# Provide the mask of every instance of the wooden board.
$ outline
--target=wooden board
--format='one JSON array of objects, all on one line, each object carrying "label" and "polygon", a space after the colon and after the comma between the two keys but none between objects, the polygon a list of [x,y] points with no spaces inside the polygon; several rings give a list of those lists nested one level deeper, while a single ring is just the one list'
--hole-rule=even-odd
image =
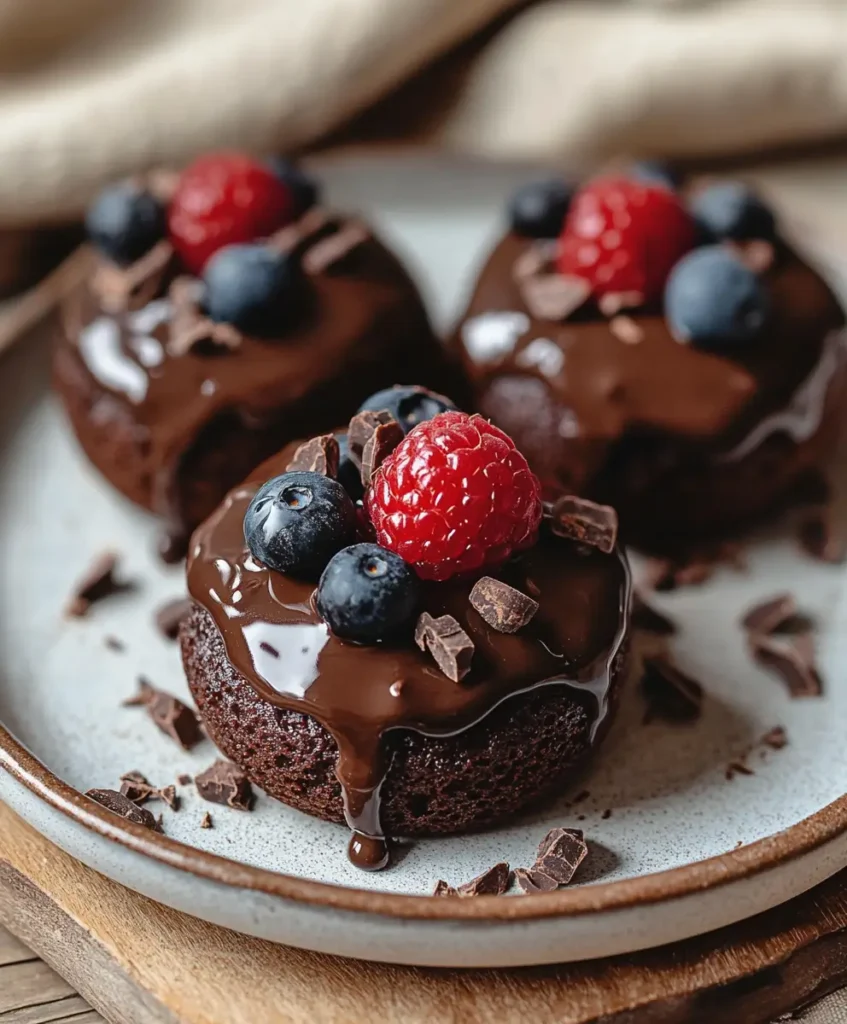
[{"label": "wooden board", "polygon": [[108,880],[72,860],[0,804],[0,921],[51,965],[108,1020],[125,1024],[275,1024],[323,1024],[377,1020],[385,1024],[461,1021],[465,1024],[523,1024],[534,1019],[564,1024],[761,1024],[847,983],[847,872],[781,908],[739,925],[674,947],[584,964],[502,971],[418,969],[361,963],[278,946],[215,927],[165,908]]}]

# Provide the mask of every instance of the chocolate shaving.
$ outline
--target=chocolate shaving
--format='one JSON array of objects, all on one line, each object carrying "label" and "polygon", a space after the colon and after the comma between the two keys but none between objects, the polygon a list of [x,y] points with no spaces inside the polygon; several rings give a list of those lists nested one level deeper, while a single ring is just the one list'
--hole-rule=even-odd
[{"label": "chocolate shaving", "polygon": [[248,811],[252,809],[254,797],[251,785],[245,773],[236,765],[224,760],[217,760],[209,768],[195,776],[195,786],[200,797],[207,801],[225,805],[235,809]]},{"label": "chocolate shaving", "polygon": [[529,275],[519,279],[519,288],[523,302],[532,317],[536,319],[560,322],[565,320],[585,304],[591,294],[591,286],[584,278],[555,273]]},{"label": "chocolate shaving", "polygon": [[646,299],[642,292],[635,291],[626,291],[628,292],[606,293],[598,299],[598,308],[603,315],[610,318],[614,317],[625,309],[635,309],[641,307]]},{"label": "chocolate shaving", "polygon": [[117,314],[142,308],[161,294],[165,280],[175,261],[175,255],[171,242],[161,241],[134,263],[125,268],[109,262],[100,262],[94,272],[91,287],[105,313]]},{"label": "chocolate shaving", "polygon": [[631,622],[633,627],[644,632],[659,635],[668,636],[676,633],[676,626],[673,621],[650,605],[636,590],[633,597],[631,612]]},{"label": "chocolate shaving", "polygon": [[94,800],[109,810],[127,820],[146,827],[158,832],[162,831],[161,825],[148,810],[137,805],[121,792],[107,789],[89,789],[85,795]]},{"label": "chocolate shaving", "polygon": [[440,879],[436,883],[432,895],[436,897],[458,896],[458,890],[445,881]]},{"label": "chocolate shaving", "polygon": [[341,226],[337,232],[318,241],[304,252],[302,260],[303,269],[309,274],[314,275],[342,270],[349,264],[351,258],[361,246],[371,238],[370,233],[365,225],[357,221],[351,221]]},{"label": "chocolate shaving", "polygon": [[749,644],[752,655],[759,664],[779,675],[787,686],[790,696],[795,699],[821,696],[823,691],[822,681],[815,663],[814,642],[810,632],[787,638],[776,638],[759,634],[750,635]]},{"label": "chocolate shaving", "polygon": [[470,603],[488,625],[502,633],[512,634],[528,624],[539,609],[538,602],[505,583],[492,577],[484,576],[474,584],[469,596]]},{"label": "chocolate shaving", "polygon": [[120,776],[120,793],[136,804],[142,804],[158,795],[158,789],[151,785],[144,775],[138,771],[134,770],[125,773]]},{"label": "chocolate shaving", "polygon": [[347,440],[349,453],[358,466],[361,467],[364,449],[379,425],[395,422],[394,418],[388,410],[372,411],[366,410],[355,415],[349,422]]},{"label": "chocolate shaving", "polygon": [[549,831],[539,845],[534,869],[543,872],[560,885],[568,885],[589,851],[582,830],[557,827]]},{"label": "chocolate shaving", "polygon": [[783,749],[788,743],[788,739],[786,731],[783,726],[776,726],[769,730],[762,738],[760,743],[775,750]]},{"label": "chocolate shaving", "polygon": [[648,704],[645,722],[658,718],[673,722],[681,722],[692,721],[698,718],[701,712],[703,699],[703,689],[699,682],[688,676],[675,666],[665,655],[644,658],[644,671],[641,683],[643,692]]},{"label": "chocolate shaving", "polygon": [[112,635],[107,635],[104,639],[104,644],[108,649],[119,653],[125,651],[126,646],[122,640]]},{"label": "chocolate shaving", "polygon": [[213,826],[213,820],[211,815],[207,810],[204,814],[201,820],[200,827],[203,829],[211,829]]},{"label": "chocolate shaving", "polygon": [[73,617],[84,617],[93,603],[118,593],[132,589],[132,584],[118,582],[114,576],[118,561],[117,555],[111,552],[106,552],[98,556],[76,586],[66,609],[66,615]]},{"label": "chocolate shaving", "polygon": [[191,353],[209,355],[226,351],[236,351],[243,341],[242,333],[231,324],[215,321],[204,315],[200,308],[197,282],[194,278],[178,277],[171,284],[169,293],[173,308],[170,337],[167,343],[167,350],[171,356],[178,357]]},{"label": "chocolate shaving", "polygon": [[191,775],[184,773],[178,774],[177,780],[179,784],[184,786],[191,785],[193,781],[193,779]]},{"label": "chocolate shaving", "polygon": [[155,624],[158,630],[165,638],[173,640],[177,638],[180,625],[190,612],[192,607],[192,602],[187,598],[178,598],[169,601],[159,607],[155,614]]},{"label": "chocolate shaving", "polygon": [[143,677],[138,677],[139,693],[125,702],[123,706],[144,706],[156,726],[184,749],[189,750],[202,740],[203,736],[197,716],[193,710],[176,697],[154,687]]},{"label": "chocolate shaving", "polygon": [[770,635],[778,631],[797,615],[796,601],[791,593],[783,593],[760,603],[751,608],[742,619],[742,627],[753,634]]},{"label": "chocolate shaving", "polygon": [[415,640],[420,649],[428,651],[444,674],[454,682],[458,682],[469,672],[474,649],[473,642],[454,617],[449,615],[444,615],[436,619],[426,612],[422,612],[418,620],[415,633]]},{"label": "chocolate shaving", "polygon": [[332,433],[315,437],[299,445],[287,467],[287,471],[297,471],[314,472],[332,479],[337,479],[340,456],[340,450],[338,441]]},{"label": "chocolate shaving", "polygon": [[555,891],[558,887],[558,882],[544,872],[534,868],[516,868],[514,872],[514,880],[522,891],[527,894]]},{"label": "chocolate shaving", "polygon": [[618,527],[617,513],[611,506],[601,505],[574,495],[565,495],[556,502],[552,510],[551,528],[554,534],[597,548],[608,555],[613,551],[616,543]]},{"label": "chocolate shaving", "polygon": [[798,538],[802,549],[811,556],[821,561],[832,564],[842,564],[847,556],[847,538],[844,531],[836,521],[835,511],[831,507],[814,510],[805,516],[799,527]]},{"label": "chocolate shaving", "polygon": [[459,886],[457,890],[459,896],[470,897],[485,895],[502,895],[508,890],[511,879],[511,871],[507,862],[499,862],[472,880]]},{"label": "chocolate shaving", "polygon": [[638,344],[644,339],[644,331],[637,322],[628,317],[621,315],[617,315],[612,318],[609,324],[609,328],[612,334],[619,340],[625,344]]},{"label": "chocolate shaving", "polygon": [[387,423],[379,423],[364,445],[361,458],[361,477],[364,487],[368,486],[375,472],[386,458],[390,455],[403,439],[405,435],[403,429],[399,423],[393,420]]}]

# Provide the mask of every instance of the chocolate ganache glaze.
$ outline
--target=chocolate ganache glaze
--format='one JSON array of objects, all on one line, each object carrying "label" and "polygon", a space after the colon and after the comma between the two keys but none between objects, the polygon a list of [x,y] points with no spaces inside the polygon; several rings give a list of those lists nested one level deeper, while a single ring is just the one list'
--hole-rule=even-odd
[{"label": "chocolate ganache glaze", "polygon": [[562,687],[589,711],[591,748],[606,732],[614,682],[619,679],[628,626],[630,579],[626,558],[617,550],[608,555],[557,536],[544,526],[538,544],[511,561],[498,575],[521,591],[534,594],[540,606],[532,621],[517,634],[500,633],[489,627],[468,602],[473,580],[424,584],[421,608],[434,616],[454,615],[475,646],[471,671],[458,683],[449,680],[412,640],[396,645],[361,646],[334,638],[313,607],[314,586],[263,567],[245,548],[243,517],[252,496],[263,482],[285,470],[295,449],[291,445],[229,494],[221,506],[193,535],[186,574],[191,598],[213,618],[232,666],[268,703],[312,716],[328,730],[338,747],[336,774],[342,788],[345,817],[353,833],[348,854],[359,867],[378,868],[387,864],[388,849],[380,818],[380,789],[386,773],[383,737],[391,730],[413,730],[431,737],[453,736],[471,728],[507,699],[541,687]]},{"label": "chocolate ganache glaze", "polygon": [[454,384],[415,287],[398,261],[358,220],[315,207],[267,241],[269,245],[296,253],[303,267],[303,309],[289,330],[278,338],[252,337],[225,323],[212,323],[201,310],[202,282],[181,272],[170,243],[164,240],[133,265],[122,269],[96,256],[90,279],[65,303],[54,365],[55,379],[85,453],[124,494],[163,517],[173,542],[172,557],[180,557],[192,529],[215,508],[225,492],[262,460],[295,437],[327,429],[355,411],[362,397],[397,380],[415,380],[447,391]]}]

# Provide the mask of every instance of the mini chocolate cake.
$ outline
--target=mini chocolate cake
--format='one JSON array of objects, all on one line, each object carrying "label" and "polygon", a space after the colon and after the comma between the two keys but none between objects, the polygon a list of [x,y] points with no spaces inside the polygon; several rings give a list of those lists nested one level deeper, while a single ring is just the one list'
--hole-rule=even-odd
[{"label": "mini chocolate cake", "polygon": [[748,526],[789,498],[801,479],[821,469],[840,426],[845,373],[844,313],[826,283],[781,237],[772,212],[747,186],[715,183],[675,193],[671,179],[638,173],[592,181],[576,191],[561,181],[540,182],[521,189],[511,201],[511,226],[484,266],[454,341],[475,392],[475,407],[512,435],[542,482],[546,497],[571,491],[617,507],[625,537],[649,548],[669,551]]},{"label": "mini chocolate cake", "polygon": [[89,283],[65,304],[55,360],[55,381],[83,450],[109,481],[129,498],[165,519],[165,557],[180,558],[191,530],[216,507],[225,493],[263,460],[293,438],[342,424],[371,390],[408,378],[452,390],[451,374],[415,287],[397,259],[356,219],[316,205],[316,185],[287,163],[267,167],[237,155],[204,157],[178,177],[159,175],[107,189],[88,212],[88,230],[98,252]]},{"label": "mini chocolate cake", "polygon": [[385,409],[356,416],[342,442],[342,459],[359,467],[367,492],[357,505],[337,482],[339,447],[332,436],[284,449],[232,492],[192,538],[187,574],[194,609],[179,631],[184,666],[203,724],[220,749],[268,794],[310,814],[348,824],[353,831],[348,854],[361,867],[378,868],[388,863],[387,836],[415,836],[480,828],[563,790],[605,736],[618,701],[627,663],[630,581],[626,559],[617,547],[614,511],[577,498],[542,513],[538,483],[508,437],[478,416],[446,411],[407,430]]}]

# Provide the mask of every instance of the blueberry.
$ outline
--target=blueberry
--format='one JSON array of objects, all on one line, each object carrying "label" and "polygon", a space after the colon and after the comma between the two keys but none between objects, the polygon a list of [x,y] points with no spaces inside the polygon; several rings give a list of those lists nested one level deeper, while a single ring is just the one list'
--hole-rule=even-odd
[{"label": "blueberry", "polygon": [[553,238],[559,235],[575,190],[572,185],[559,178],[552,178],[527,183],[515,191],[511,198],[508,209],[511,230],[520,235],[533,238]]},{"label": "blueberry", "polygon": [[411,567],[397,555],[375,544],[359,543],[341,550],[330,561],[322,575],[317,589],[316,604],[319,613],[337,637],[362,643],[373,643],[390,637],[412,620],[418,604],[420,587],[418,579]]},{"label": "blueberry", "polygon": [[340,483],[314,472],[288,472],[266,482],[253,497],[244,518],[244,536],[250,550],[257,560],[270,568],[305,579],[317,579],[333,555],[351,542],[355,535],[356,515],[354,504]]},{"label": "blueberry", "polygon": [[114,262],[121,265],[131,264],[147,253],[154,245],[166,236],[166,219],[163,207],[151,193],[133,183],[124,182],[105,188],[87,209],[85,224],[89,238],[98,249]]},{"label": "blueberry", "polygon": [[339,462],[337,478],[354,502],[360,500],[364,494],[364,488],[362,483],[360,469],[350,456],[346,433],[335,433],[335,437],[339,445]]},{"label": "blueberry", "polygon": [[298,216],[317,204],[320,199],[320,189],[316,180],[304,172],[295,162],[283,157],[272,157],[268,162],[270,168],[274,175],[287,185],[294,199],[295,209]]},{"label": "blueberry", "polygon": [[676,337],[701,348],[718,350],[729,349],[754,337],[764,325],[768,310],[768,296],[759,278],[725,246],[713,245],[693,250],[675,265],[671,273],[665,290],[665,309],[670,328]]},{"label": "blueberry", "polygon": [[453,402],[446,397],[417,386],[394,386],[380,391],[370,396],[359,408],[358,412],[387,410],[400,424],[406,434],[420,423],[431,419],[440,413],[457,409]]},{"label": "blueberry", "polygon": [[691,213],[704,234],[712,240],[724,239],[741,240],[760,239],[772,241],[776,233],[776,225],[773,213],[751,188],[741,182],[725,182],[706,187],[693,197],[690,204]]},{"label": "blueberry", "polygon": [[305,284],[299,264],[290,254],[279,252],[261,244],[239,244],[222,247],[209,261],[203,273],[205,288],[205,309],[211,319],[232,324],[247,333],[262,336],[274,335],[287,329],[297,317],[302,306]]},{"label": "blueberry", "polygon": [[676,190],[681,182],[680,176],[672,166],[662,161],[638,161],[629,168],[629,175],[636,180],[649,184],[660,185],[672,191]]}]

